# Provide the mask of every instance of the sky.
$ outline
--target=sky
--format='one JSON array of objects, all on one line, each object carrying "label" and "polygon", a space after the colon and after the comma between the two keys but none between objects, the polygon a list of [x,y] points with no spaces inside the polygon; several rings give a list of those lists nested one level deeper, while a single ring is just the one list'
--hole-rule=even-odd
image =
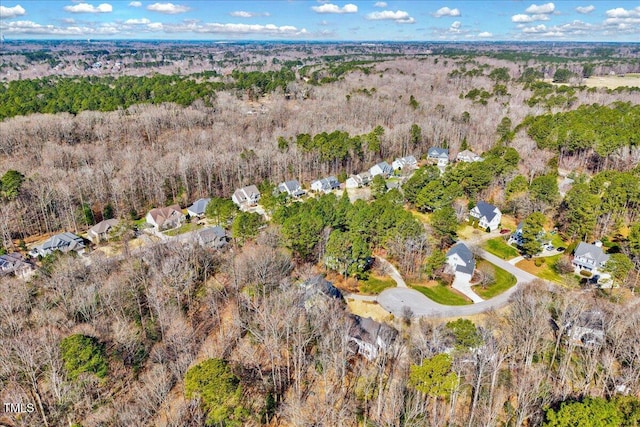
[{"label": "sky", "polygon": [[401,1],[267,0],[239,1],[209,0],[134,1],[46,0],[0,0],[0,33],[7,39],[73,39],[232,40],[425,41],[623,41],[640,42],[640,1],[565,0],[545,3],[516,0],[489,1],[471,0],[464,1],[410,0]]}]

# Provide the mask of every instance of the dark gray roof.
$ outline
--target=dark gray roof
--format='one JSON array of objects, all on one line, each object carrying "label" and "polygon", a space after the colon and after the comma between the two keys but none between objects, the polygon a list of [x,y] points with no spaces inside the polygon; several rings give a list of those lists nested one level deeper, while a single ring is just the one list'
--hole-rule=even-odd
[{"label": "dark gray roof", "polygon": [[212,199],[208,198],[203,198],[196,200],[192,205],[187,208],[188,210],[197,214],[200,215],[204,214],[207,205],[210,201]]},{"label": "dark gray roof", "polygon": [[379,337],[384,345],[389,345],[394,341],[398,334],[398,332],[393,328],[385,324],[377,322],[370,318],[363,318],[359,316],[353,316],[354,321],[354,327],[351,333],[353,337],[365,342],[375,345]]},{"label": "dark gray roof", "polygon": [[456,264],[456,271],[469,274],[473,274],[475,267],[475,261],[474,256],[470,249],[463,243],[458,243],[451,247],[445,256],[448,258],[454,254],[459,256],[466,265]]},{"label": "dark gray roof", "polygon": [[300,183],[296,180],[290,180],[279,184],[278,188],[280,192],[285,192],[289,194],[294,196],[298,196],[304,194],[304,192],[301,188]]},{"label": "dark gray roof", "polygon": [[476,206],[476,207],[480,213],[480,217],[485,217],[487,221],[487,222],[491,222],[496,215],[497,214],[496,210],[496,206],[487,203],[483,201],[479,201]]},{"label": "dark gray roof", "polygon": [[338,299],[343,297],[341,291],[334,286],[333,283],[327,280],[321,275],[316,275],[304,282],[303,285],[307,290],[304,296],[310,297],[318,293],[322,293],[322,294]]},{"label": "dark gray roof", "polygon": [[449,154],[449,150],[445,148],[435,147],[433,147],[428,150],[428,155],[429,157],[438,158],[448,158]]},{"label": "dark gray roof", "polygon": [[220,226],[216,226],[214,227],[210,227],[203,229],[198,232],[198,237],[201,244],[206,245],[212,245],[216,247],[221,247],[227,243],[226,231]]},{"label": "dark gray roof", "polygon": [[85,247],[84,242],[82,238],[72,233],[68,232],[64,232],[59,234],[52,237],[41,245],[43,251],[49,250],[51,251],[56,250],[60,250],[64,252],[68,251],[73,250],[81,249]]}]

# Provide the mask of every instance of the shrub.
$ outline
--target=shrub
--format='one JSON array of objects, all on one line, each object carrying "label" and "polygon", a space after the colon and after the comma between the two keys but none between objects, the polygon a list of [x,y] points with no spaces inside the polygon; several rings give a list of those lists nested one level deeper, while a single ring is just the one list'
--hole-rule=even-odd
[{"label": "shrub", "polygon": [[85,373],[94,373],[98,378],[103,378],[107,376],[108,366],[104,352],[104,345],[95,338],[79,334],[74,334],[63,339],[60,344],[64,366],[68,374],[71,379],[77,379],[80,374]]},{"label": "shrub", "polygon": [[580,275],[588,278],[592,276],[592,273],[590,271],[586,270],[581,270],[580,273]]}]

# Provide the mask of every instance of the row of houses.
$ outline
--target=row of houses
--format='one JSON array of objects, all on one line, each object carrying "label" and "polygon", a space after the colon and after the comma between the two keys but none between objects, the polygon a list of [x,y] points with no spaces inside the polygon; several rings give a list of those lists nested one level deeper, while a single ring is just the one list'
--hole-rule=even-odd
[{"label": "row of houses", "polygon": [[[433,147],[428,150],[427,155],[427,159],[433,161],[440,167],[446,167],[448,164],[450,159],[449,154],[449,150],[445,148],[437,147]],[[469,150],[463,150],[457,154],[456,161],[461,162],[471,163],[481,161],[483,160],[483,158]]]}]

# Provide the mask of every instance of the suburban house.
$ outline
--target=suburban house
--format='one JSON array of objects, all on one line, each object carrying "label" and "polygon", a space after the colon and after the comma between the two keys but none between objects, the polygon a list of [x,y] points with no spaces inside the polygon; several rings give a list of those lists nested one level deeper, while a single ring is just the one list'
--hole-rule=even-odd
[{"label": "suburban house", "polygon": [[464,280],[468,283],[472,278],[475,268],[475,259],[473,254],[469,248],[463,243],[457,243],[449,249],[446,255],[446,262],[454,274],[457,279]]},{"label": "suburban house", "polygon": [[32,265],[24,260],[23,256],[19,253],[15,252],[7,254],[0,255],[0,276],[11,274],[15,275],[22,278],[27,278],[35,271]]},{"label": "suburban house", "polygon": [[487,203],[483,201],[479,201],[475,207],[471,209],[469,215],[473,218],[477,220],[480,227],[484,229],[488,228],[492,231],[497,229],[500,224],[502,215],[500,210],[495,206]]},{"label": "suburban house", "polygon": [[149,211],[149,212],[146,216],[146,222],[154,226],[155,230],[162,230],[179,227],[186,218],[182,212],[178,204],[160,208],[155,208]]},{"label": "suburban house", "polygon": [[469,150],[465,150],[460,152],[459,152],[456,158],[457,161],[461,162],[465,162],[469,163],[481,161],[483,160],[483,158]]},{"label": "suburban house", "polygon": [[198,243],[202,246],[212,247],[216,249],[219,249],[227,245],[229,239],[226,232],[223,228],[218,226],[201,229],[197,234]]},{"label": "suburban house", "polygon": [[305,310],[308,310],[313,307],[323,307],[329,301],[334,299],[339,301],[342,297],[342,294],[340,290],[335,287],[332,282],[328,281],[321,275],[316,275],[307,280],[300,285],[304,293],[302,298]]},{"label": "suburban house", "polygon": [[201,198],[197,200],[191,205],[187,209],[187,213],[192,217],[200,217],[204,216],[206,208],[211,199],[209,198]]},{"label": "suburban house", "polygon": [[296,198],[301,196],[305,194],[305,192],[302,188],[300,184],[297,180],[291,180],[280,183],[278,186],[279,193],[285,193],[290,196]]},{"label": "suburban house", "polygon": [[427,158],[436,161],[438,166],[443,167],[447,166],[449,159],[449,150],[445,148],[433,147],[428,150]]},{"label": "suburban house", "polygon": [[578,272],[581,270],[586,270],[593,273],[602,268],[609,259],[609,255],[605,254],[602,248],[602,243],[598,241],[594,244],[590,244],[583,242],[579,243],[574,252],[574,257],[572,262]]},{"label": "suburban house", "polygon": [[383,161],[375,165],[369,169],[369,173],[370,173],[372,177],[374,177],[378,175],[383,175],[383,177],[389,177],[393,173],[393,169],[387,162]]},{"label": "suburban house", "polygon": [[345,184],[346,188],[357,188],[368,185],[372,179],[372,175],[367,171],[356,175],[352,175],[346,180]]},{"label": "suburban house", "polygon": [[604,318],[602,313],[598,311],[588,311],[580,314],[577,320],[564,326],[569,338],[569,343],[575,345],[583,347],[598,347],[603,344],[605,339],[604,328]]},{"label": "suburban house", "polygon": [[88,236],[90,240],[97,244],[101,241],[109,239],[109,235],[117,225],[120,222],[116,219],[108,219],[100,222],[96,224],[88,230]]},{"label": "suburban house", "polygon": [[70,232],[63,232],[52,237],[40,245],[35,247],[29,252],[31,256],[35,257],[38,256],[47,256],[55,251],[59,251],[63,253],[74,251],[78,253],[83,253],[85,248],[84,240],[80,237]]},{"label": "suburban house", "polygon": [[312,182],[311,185],[311,190],[318,192],[330,193],[331,191],[340,187],[340,184],[337,178],[333,176],[328,177],[320,179]]},{"label": "suburban house", "polygon": [[255,185],[250,185],[236,190],[232,196],[232,201],[242,210],[257,205],[260,198],[260,193]]},{"label": "suburban house", "polygon": [[389,350],[398,334],[397,331],[388,325],[377,322],[370,318],[362,318],[359,316],[353,316],[353,324],[349,336],[349,341],[355,344],[354,351],[362,355],[369,361],[375,360],[381,352],[385,352]]},{"label": "suburban house", "polygon": [[405,168],[416,168],[417,166],[417,161],[414,156],[405,156],[407,157],[397,158],[392,162],[392,166],[394,170],[401,170]]}]

